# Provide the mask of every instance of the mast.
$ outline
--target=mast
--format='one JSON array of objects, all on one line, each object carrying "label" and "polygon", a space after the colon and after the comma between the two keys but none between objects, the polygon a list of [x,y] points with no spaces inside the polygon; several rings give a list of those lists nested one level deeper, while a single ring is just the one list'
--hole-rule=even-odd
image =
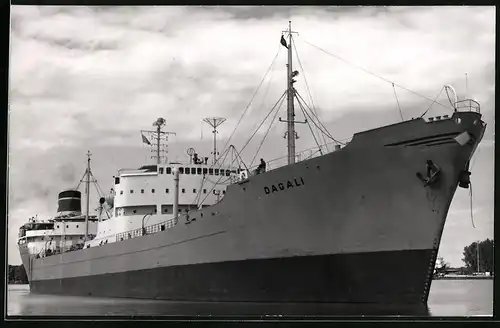
[{"label": "mast", "polygon": [[156,135],[157,139],[157,163],[159,166],[160,162],[160,155],[159,157],[160,151],[160,132],[161,132],[160,128],[161,128],[159,124],[157,127],[157,137]]},{"label": "mast", "polygon": [[203,120],[203,121],[210,125],[213,129],[212,133],[214,134],[214,138],[213,143],[214,141],[214,145],[213,156],[214,154],[213,160],[213,164],[215,164],[217,160],[217,142],[216,136],[218,132],[216,128],[226,121],[226,119],[221,117],[208,117],[204,119]]},{"label": "mast", "polygon": [[[166,120],[160,116],[156,121],[154,121],[152,125],[156,127],[156,130],[153,131],[149,130],[141,130],[141,134],[145,132],[149,133],[151,138],[156,140],[156,149],[151,151],[156,153],[156,160],[157,165],[161,164],[161,157],[160,153],[163,151],[167,153],[168,153],[167,145],[168,139],[168,135],[175,135],[175,132],[168,132],[162,131],[162,127],[166,125]],[[152,143],[142,134],[143,142],[151,146],[154,146],[154,142]],[[165,144],[165,149],[163,150],[161,148],[162,136]],[[167,162],[167,156],[165,156],[165,162]]]},{"label": "mast", "polygon": [[294,92],[292,74],[292,36],[291,21],[289,21],[288,35],[289,39],[288,50],[287,78],[287,128],[288,160],[288,164],[292,164],[295,163],[295,135],[294,116],[295,118],[294,109]]},{"label": "mast", "polygon": [[177,218],[179,210],[178,211],[179,203],[179,168],[175,168],[173,174],[174,172],[174,199],[173,210],[174,218]]},{"label": "mast", "polygon": [[90,160],[91,154],[89,150],[87,153],[88,158],[87,163],[87,167],[86,192],[86,206],[85,227],[85,241],[89,240],[88,239],[88,229],[89,210],[90,190],[90,183],[91,173],[90,164],[91,158]]}]

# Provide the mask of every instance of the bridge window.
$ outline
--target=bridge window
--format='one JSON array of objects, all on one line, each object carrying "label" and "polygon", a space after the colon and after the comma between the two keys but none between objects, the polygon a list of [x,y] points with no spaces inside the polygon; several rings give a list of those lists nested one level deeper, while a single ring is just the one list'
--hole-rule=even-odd
[{"label": "bridge window", "polygon": [[185,168],[185,174],[190,174],[190,170],[191,172],[190,168],[186,167],[188,168]]},{"label": "bridge window", "polygon": [[144,193],[144,189],[141,189],[141,193]]},{"label": "bridge window", "polygon": [[213,175],[213,169],[211,168],[209,168],[209,175]]},{"label": "bridge window", "polygon": [[226,170],[226,176],[230,176],[230,170]]},{"label": "bridge window", "polygon": [[208,169],[207,168],[203,168],[203,174],[207,174],[208,173]]},{"label": "bridge window", "polygon": [[178,169],[180,174],[183,174],[184,172],[184,168],[183,167],[179,167],[179,169]]},{"label": "bridge window", "polygon": [[169,188],[166,188],[166,193],[169,193]]},{"label": "bridge window", "polygon": [[203,193],[206,194],[207,190],[205,189],[203,189]]},{"label": "bridge window", "polygon": [[159,169],[159,174],[163,174],[164,169],[165,168],[161,167]]},{"label": "bridge window", "polygon": [[185,193],[185,188],[182,188],[182,193]]},{"label": "bridge window", "polygon": [[196,193],[196,189],[193,189],[193,193]]},{"label": "bridge window", "polygon": [[169,167],[167,167],[166,170],[166,174],[171,174],[172,169]]},{"label": "bridge window", "polygon": [[197,168],[197,174],[200,175],[202,174],[202,168]]},{"label": "bridge window", "polygon": [[196,168],[191,168],[191,174],[196,174]]},{"label": "bridge window", "polygon": [[155,193],[155,189],[152,189],[151,192],[154,193]]},{"label": "bridge window", "polygon": [[220,172],[220,176],[224,176],[225,174],[225,170],[221,169]]},{"label": "bridge window", "polygon": [[215,174],[213,175],[219,175],[219,169],[215,169]]}]

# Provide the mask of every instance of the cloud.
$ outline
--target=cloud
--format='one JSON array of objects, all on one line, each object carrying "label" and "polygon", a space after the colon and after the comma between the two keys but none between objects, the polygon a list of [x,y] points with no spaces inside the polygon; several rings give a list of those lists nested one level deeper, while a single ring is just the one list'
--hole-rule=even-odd
[{"label": "cloud", "polygon": [[[296,85],[298,92],[307,100],[309,89],[323,123],[337,139],[349,138],[356,132],[400,121],[395,90],[405,119],[418,116],[429,107],[430,101],[384,81],[315,48],[306,41],[367,70],[433,99],[445,83],[455,86],[461,98],[465,92],[465,71],[468,75],[468,95],[481,101],[484,120],[489,124],[484,139],[493,140],[494,124],[495,11],[493,7],[212,7],[93,7],[13,6],[11,13],[11,47],[9,85],[9,261],[19,262],[15,242],[18,226],[35,212],[49,217],[56,209],[57,192],[77,183],[85,168],[85,152],[92,150],[96,177],[105,191],[111,187],[112,177],[118,168],[140,166],[149,160],[147,150],[141,145],[139,130],[151,128],[151,123],[159,116],[167,118],[167,130],[177,132],[170,147],[171,156],[181,158],[190,145],[206,155],[211,151],[211,129],[200,122],[206,116],[222,116],[228,119],[220,128],[220,147],[227,141],[268,67],[277,55],[268,75],[230,143],[241,147],[283,92],[285,87],[286,49],[279,44],[280,33],[287,27],[290,18],[299,34],[295,40],[299,56],[294,59],[293,68],[300,70]],[[492,181],[492,156],[481,148],[473,176],[485,182],[474,185],[479,207],[493,208],[491,188],[487,181]],[[257,157],[274,158],[286,154],[285,125],[277,122],[270,132]],[[298,126],[297,149],[313,148],[314,142],[306,126]],[[266,123],[245,151],[245,159],[251,160],[268,126]],[[447,245],[461,242],[461,229],[446,225]],[[466,193],[458,192],[451,209],[462,209],[469,203]],[[450,114],[449,108],[435,104],[429,112],[430,116]],[[447,95],[441,94],[437,102],[448,105]],[[303,119],[302,115],[297,106],[297,119]],[[283,106],[278,116],[286,117]]]}]

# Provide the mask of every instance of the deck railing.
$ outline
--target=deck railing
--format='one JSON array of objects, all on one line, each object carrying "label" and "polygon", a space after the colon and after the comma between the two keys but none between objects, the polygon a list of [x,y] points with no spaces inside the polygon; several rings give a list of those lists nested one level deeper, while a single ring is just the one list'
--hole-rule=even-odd
[{"label": "deck railing", "polygon": [[178,222],[178,218],[174,218],[153,225],[147,226],[143,228],[139,228],[123,232],[116,235],[116,242],[141,236],[146,235],[154,234],[171,228],[175,226]]},{"label": "deck railing", "polygon": [[[295,161],[298,162],[321,156],[320,147],[314,147],[307,149],[303,150],[296,153],[295,157]],[[269,171],[284,166],[288,165],[288,156],[284,154],[284,156],[266,161],[266,170]],[[336,142],[330,142],[321,146],[321,151],[325,154],[338,150],[341,148]],[[250,167],[250,172],[251,176],[257,168],[259,164],[256,164]]]},{"label": "deck railing", "polygon": [[457,111],[474,111],[478,113],[480,113],[480,104],[476,101],[472,99],[465,99],[463,100],[458,101],[455,103],[455,107]]}]

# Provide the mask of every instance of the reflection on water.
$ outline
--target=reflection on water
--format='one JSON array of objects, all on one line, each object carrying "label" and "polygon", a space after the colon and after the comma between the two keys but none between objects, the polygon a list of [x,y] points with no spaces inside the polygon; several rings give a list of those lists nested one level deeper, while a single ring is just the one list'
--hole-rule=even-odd
[{"label": "reflection on water", "polygon": [[183,302],[83,297],[76,297],[30,294],[28,285],[9,285],[8,292],[8,315],[71,315],[84,316],[88,315],[97,316],[103,315],[134,316],[232,316],[260,316],[264,315],[277,316],[330,316],[334,315],[347,316],[381,316],[393,315],[409,316],[451,316],[492,315],[493,299],[493,280],[482,281],[476,280],[461,281],[457,280],[441,280],[433,282],[429,299],[429,308],[422,306],[384,306],[340,304],[282,303],[225,303]]}]

